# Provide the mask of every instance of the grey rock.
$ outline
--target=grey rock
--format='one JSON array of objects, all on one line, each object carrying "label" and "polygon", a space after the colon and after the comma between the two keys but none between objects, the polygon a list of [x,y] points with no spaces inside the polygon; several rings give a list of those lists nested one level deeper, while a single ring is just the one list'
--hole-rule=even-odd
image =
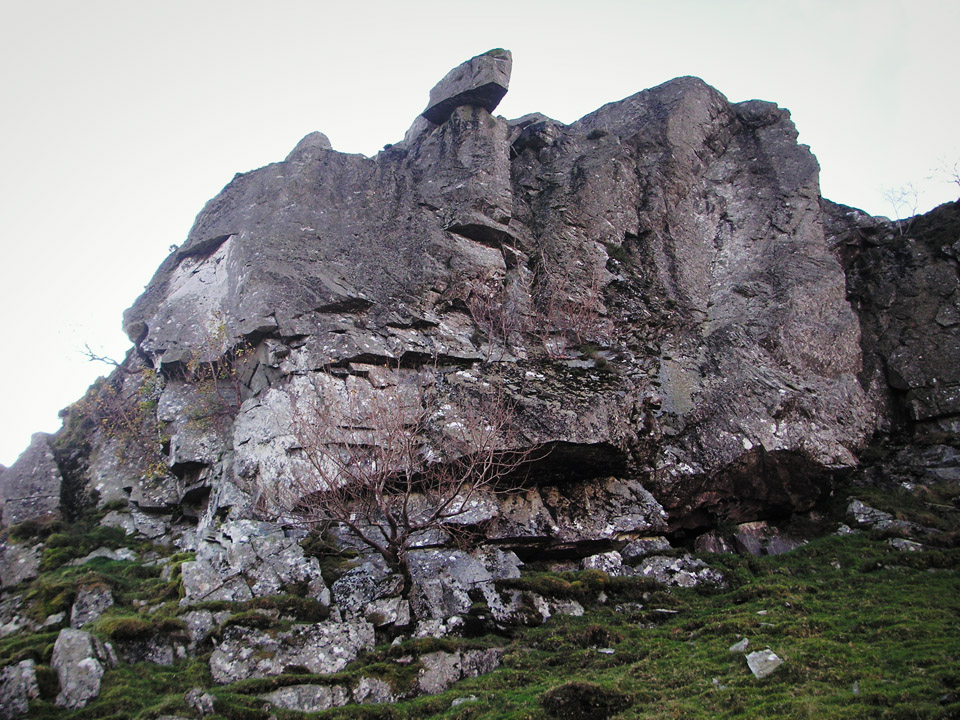
[{"label": "grey rock", "polygon": [[195,560],[182,564],[182,576],[185,595],[184,604],[208,600],[240,601],[277,594],[294,585],[304,587],[307,595],[328,604],[330,598],[316,558],[306,558],[295,537],[290,537],[276,524],[243,520],[225,522],[218,532],[213,533],[199,542]]},{"label": "grey rock", "polygon": [[900,551],[909,552],[917,552],[925,549],[923,544],[918,542],[902,538],[892,538],[888,541],[891,546]]},{"label": "grey rock", "polygon": [[451,653],[445,652],[428,653],[420,657],[421,668],[416,681],[416,686],[419,693],[426,694],[438,694],[443,692],[460,679],[482,675],[491,672],[499,667],[503,651],[495,648],[483,650],[461,651]]},{"label": "grey rock", "polygon": [[911,219],[905,233],[885,219],[872,218],[853,208],[824,202],[824,220],[828,239],[845,267],[848,293],[859,315],[863,339],[863,378],[873,405],[878,409],[885,431],[901,425],[919,439],[927,442],[956,437],[960,412],[960,375],[956,358],[960,348],[960,326],[956,321],[960,290],[954,250],[943,241],[955,238],[960,220],[960,203],[947,203],[923,216]]},{"label": "grey rock", "polygon": [[351,613],[366,607],[376,600],[398,594],[400,590],[399,578],[390,574],[379,559],[365,562],[341,575],[331,586],[332,599],[341,610]]},{"label": "grey rock", "polygon": [[[543,485],[500,505],[487,524],[491,539],[530,546],[628,540],[640,533],[658,533],[704,510],[737,522],[808,508],[829,490],[835,470],[851,466],[876,417],[857,379],[861,358],[858,320],[846,301],[843,268],[824,237],[815,159],[797,140],[787,111],[763,102],[734,104],[695,78],[682,78],[611,104],[569,126],[536,116],[511,123],[492,116],[482,101],[442,83],[432,107],[449,97],[454,106],[441,126],[418,125],[404,142],[371,158],[334,152],[319,137],[304,141],[287,160],[237,177],[201,212],[186,242],[166,260],[124,321],[139,353],[170,369],[200,353],[216,355],[203,328],[223,327],[225,347],[253,340],[256,363],[232,428],[233,465],[210,471],[209,528],[223,510],[235,520],[249,513],[257,488],[268,488],[296,467],[297,449],[289,412],[303,387],[324,376],[330,388],[356,382],[364,367],[437,357],[445,378],[461,384],[468,364],[477,393],[501,381],[514,388],[519,428],[530,443],[548,443],[552,456],[539,464]],[[217,445],[185,430],[176,457],[210,466]],[[578,349],[589,340],[618,372],[603,372]],[[475,60],[496,69],[505,59],[491,54]],[[486,313],[478,311],[477,298],[491,301]],[[495,370],[479,363],[496,357]]]},{"label": "grey rock", "polygon": [[471,592],[483,598],[492,610],[503,602],[495,589],[494,580],[519,576],[520,561],[514,553],[494,549],[468,554],[459,550],[440,550],[416,551],[409,554],[410,569],[414,584],[410,597],[411,606],[414,616],[420,619],[442,619],[467,613],[473,603]]},{"label": "grey rock", "polygon": [[728,648],[728,652],[737,654],[741,653],[745,653],[749,645],[749,638],[742,638],[742,639]]},{"label": "grey rock", "polygon": [[36,677],[34,660],[25,660],[16,664],[7,666],[0,671],[0,720],[13,720],[27,714],[30,701],[39,697],[39,688]]},{"label": "grey rock", "polygon": [[335,622],[296,626],[289,631],[273,634],[253,629],[233,626],[226,630],[220,643],[211,656],[210,665],[212,674],[216,683],[223,684],[251,677],[263,677],[283,673],[286,667],[301,666],[314,673],[323,674],[337,672],[356,659],[360,651],[372,648],[374,643],[373,625],[361,620],[340,623]]},{"label": "grey rock", "polygon": [[82,586],[78,590],[76,599],[71,609],[70,622],[71,628],[78,629],[95,620],[107,609],[115,603],[109,587],[101,584]]},{"label": "grey rock", "polygon": [[63,481],[50,444],[50,435],[35,432],[28,447],[13,464],[0,475],[0,525],[8,526],[34,518],[60,517],[61,486]]},{"label": "grey rock", "polygon": [[331,708],[346,705],[351,699],[349,691],[345,687],[338,685],[318,685],[304,684],[284,687],[258,697],[279,708],[304,712],[320,712]]},{"label": "grey rock", "polygon": [[660,535],[655,537],[644,537],[633,540],[619,551],[624,562],[631,564],[637,560],[647,555],[655,554],[671,548],[669,541]]},{"label": "grey rock", "polygon": [[212,694],[206,692],[201,688],[193,688],[183,695],[185,702],[202,716],[212,715],[215,711],[216,699]]},{"label": "grey rock", "polygon": [[356,685],[353,689],[353,696],[354,702],[364,704],[373,704],[378,703],[393,702],[397,699],[390,684],[378,678],[373,678],[364,676],[359,679]]},{"label": "grey rock", "polygon": [[0,588],[6,589],[14,586],[21,582],[34,578],[38,575],[43,545],[39,544],[29,546],[13,543],[8,540],[0,540]]},{"label": "grey rock", "polygon": [[56,701],[56,705],[70,709],[81,708],[99,695],[101,679],[106,669],[116,665],[117,659],[111,646],[102,642],[85,631],[73,629],[62,629],[54,645],[51,666],[58,673],[60,688]]},{"label": "grey rock", "polygon": [[702,561],[689,555],[678,558],[663,556],[651,556],[643,558],[636,568],[636,573],[642,576],[649,577],[665,585],[683,587],[694,587],[700,584],[723,585],[724,581],[722,573],[711,568]]},{"label": "grey rock", "polygon": [[421,668],[416,681],[418,693],[430,695],[442,693],[462,677],[461,656],[459,652],[450,653],[446,652],[435,652],[425,654],[420,657]]},{"label": "grey rock", "polygon": [[389,625],[401,627],[411,624],[411,615],[409,603],[406,599],[397,597],[379,599],[367,604],[363,609],[363,614],[366,620],[379,628]]},{"label": "grey rock", "polygon": [[134,551],[128,548],[111,549],[105,547],[101,547],[89,553],[84,557],[71,560],[67,565],[74,566],[78,566],[83,565],[97,558],[106,558],[113,561],[135,561],[139,558]]},{"label": "grey rock", "polygon": [[748,667],[757,679],[762,679],[773,673],[784,661],[768,648],[767,649],[750,653],[746,656]]},{"label": "grey rock", "polygon": [[448,120],[456,107],[464,106],[479,106],[492,113],[508,90],[512,66],[512,57],[509,51],[497,49],[472,58],[452,70],[431,90],[429,103],[422,115],[432,123],[438,125]]},{"label": "grey rock", "polygon": [[620,553],[616,551],[612,551],[590,556],[582,559],[580,565],[583,570],[592,569],[601,571],[613,577],[619,576],[623,563],[623,559]]}]

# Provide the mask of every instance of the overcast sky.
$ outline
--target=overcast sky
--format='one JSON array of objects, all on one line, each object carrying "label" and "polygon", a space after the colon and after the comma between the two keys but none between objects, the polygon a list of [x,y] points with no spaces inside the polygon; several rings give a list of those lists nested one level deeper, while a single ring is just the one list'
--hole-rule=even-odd
[{"label": "overcast sky", "polygon": [[918,212],[955,198],[960,190],[942,170],[960,161],[957,43],[960,36],[960,4],[956,0],[704,1],[529,0],[342,2],[215,0],[0,0],[0,330],[0,463],[10,465],[35,431],[55,431],[58,410],[78,398],[104,367],[88,363],[81,354],[84,344],[119,359],[130,346],[120,330],[121,313],[136,298],[171,245],[183,242],[197,211],[236,174],[282,159],[304,134],[320,129],[339,151],[369,154],[400,138],[426,103],[429,90],[452,66],[496,46],[513,50],[514,66],[510,91],[496,112],[510,118],[537,111],[567,123],[607,103],[681,75],[698,75],[734,101],[762,98],[790,109],[803,141],[820,160],[823,195],[875,214],[892,215],[885,190],[915,187]]}]

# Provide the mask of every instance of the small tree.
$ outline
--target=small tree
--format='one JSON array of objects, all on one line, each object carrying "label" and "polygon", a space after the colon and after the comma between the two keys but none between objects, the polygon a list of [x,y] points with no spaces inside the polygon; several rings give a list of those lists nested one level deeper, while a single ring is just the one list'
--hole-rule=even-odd
[{"label": "small tree", "polygon": [[313,382],[314,399],[295,401],[293,428],[302,462],[275,497],[283,508],[308,526],[326,529],[336,525],[360,544],[378,553],[403,580],[403,595],[412,588],[408,554],[411,549],[439,535],[461,538],[468,533],[484,495],[515,489],[522,466],[530,462],[537,448],[522,444],[515,424],[516,410],[502,386],[490,386],[492,393],[473,395],[462,389],[439,390],[439,372],[397,373],[391,383],[378,388],[350,375],[337,391]]}]

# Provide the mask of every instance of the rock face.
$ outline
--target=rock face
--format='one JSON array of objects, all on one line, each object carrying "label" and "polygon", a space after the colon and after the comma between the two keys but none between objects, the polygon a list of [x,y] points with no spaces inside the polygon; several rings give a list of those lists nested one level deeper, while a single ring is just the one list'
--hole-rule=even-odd
[{"label": "rock face", "polygon": [[12,466],[4,471],[0,479],[0,525],[9,526],[32,518],[47,517],[59,517],[60,511],[62,476],[49,443],[50,436],[42,433],[35,433],[30,445]]}]

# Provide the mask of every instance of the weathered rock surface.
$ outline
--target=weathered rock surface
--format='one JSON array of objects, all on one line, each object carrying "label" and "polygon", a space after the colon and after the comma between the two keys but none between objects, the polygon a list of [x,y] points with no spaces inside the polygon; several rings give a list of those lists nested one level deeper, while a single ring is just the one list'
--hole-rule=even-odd
[{"label": "weathered rock surface", "polygon": [[39,571],[42,548],[42,544],[21,544],[12,542],[8,539],[0,539],[0,588],[8,588],[26,580],[36,577]]},{"label": "weathered rock surface", "polygon": [[855,209],[824,201],[824,219],[829,241],[845,266],[847,292],[861,320],[863,364],[861,381],[879,412],[884,429],[908,429],[927,442],[957,437],[960,426],[960,294],[958,263],[960,256],[960,203],[948,203],[923,216],[910,220],[900,228],[884,219],[873,218]]},{"label": "weathered rock surface", "polygon": [[25,660],[15,664],[7,666],[0,671],[0,720],[13,720],[28,713],[30,700],[39,698],[39,688],[36,677],[35,664],[33,660]]},{"label": "weathered rock surface", "polygon": [[766,649],[749,653],[746,657],[749,669],[757,679],[762,679],[773,673],[784,661],[768,648]]},{"label": "weathered rock surface", "polygon": [[645,557],[636,565],[636,574],[642,576],[651,578],[665,585],[683,587],[694,587],[701,584],[723,585],[724,581],[722,573],[711,568],[702,561],[689,555],[678,558],[663,556],[653,556]]},{"label": "weathered rock surface", "polygon": [[487,112],[492,113],[508,90],[512,66],[512,55],[508,50],[496,49],[470,59],[452,70],[431,90],[429,103],[422,115],[432,123],[438,125],[448,120],[456,107],[463,106],[476,106],[484,108]]},{"label": "weathered rock surface", "polygon": [[251,677],[263,677],[283,673],[287,667],[303,667],[314,673],[332,673],[341,670],[356,658],[361,650],[373,648],[374,630],[372,625],[360,619],[341,623],[333,622],[297,626],[287,632],[271,633],[253,629],[233,626],[225,631],[221,642],[211,656],[210,665],[213,678],[217,683],[224,684]]},{"label": "weathered rock surface", "polygon": [[0,525],[9,526],[32,518],[60,516],[62,478],[50,444],[50,436],[43,433],[35,433],[28,447],[11,467],[5,470],[0,478]]},{"label": "weathered rock surface", "polygon": [[225,522],[218,531],[207,536],[199,542],[195,560],[183,564],[182,571],[185,604],[207,600],[239,601],[283,593],[299,586],[308,596],[329,604],[329,591],[324,583],[318,561],[305,556],[296,539],[288,536],[276,524],[244,520]]},{"label": "weathered rock surface", "polygon": [[102,642],[85,631],[73,629],[65,629],[60,632],[54,646],[51,665],[58,673],[60,688],[56,701],[57,706],[74,709],[83,707],[90,701],[99,695],[101,679],[105,670],[117,664],[117,658],[111,646]]},{"label": "weathered rock surface", "polygon": [[101,584],[84,586],[79,589],[70,613],[70,628],[78,629],[95,620],[107,609],[115,603],[109,587]]},{"label": "weathered rock surface", "polygon": [[[696,78],[682,78],[606,106],[568,126],[537,115],[510,122],[490,115],[494,103],[476,87],[506,88],[508,57],[497,52],[467,61],[436,87],[430,106],[443,114],[374,158],[337,153],[318,135],[308,136],[284,162],[238,176],[201,212],[186,242],[167,259],[124,321],[140,355],[158,364],[169,379],[159,405],[172,430],[169,457],[186,485],[211,493],[200,524],[224,514],[248,515],[259,493],[296,470],[298,447],[290,417],[311,393],[339,403],[352,392],[377,393],[379,366],[404,375],[429,361],[456,388],[507,387],[526,441],[553,449],[536,470],[534,487],[498,506],[486,527],[490,538],[530,545],[613,543],[668,529],[709,527],[719,517],[744,523],[809,507],[829,489],[835,471],[850,467],[875,423],[859,378],[862,357],[859,319],[847,303],[844,270],[825,238],[815,158],[799,144],[787,111],[761,101],[733,104]],[[184,409],[197,406],[198,390],[176,380],[178,368],[200,359],[215,359],[244,344],[251,346],[235,416],[218,428],[183,422]]]},{"label": "weathered rock surface", "polygon": [[279,708],[304,712],[319,712],[334,707],[339,707],[347,704],[351,698],[350,692],[346,687],[338,685],[318,685],[305,684],[283,687],[261,696],[260,698]]}]

